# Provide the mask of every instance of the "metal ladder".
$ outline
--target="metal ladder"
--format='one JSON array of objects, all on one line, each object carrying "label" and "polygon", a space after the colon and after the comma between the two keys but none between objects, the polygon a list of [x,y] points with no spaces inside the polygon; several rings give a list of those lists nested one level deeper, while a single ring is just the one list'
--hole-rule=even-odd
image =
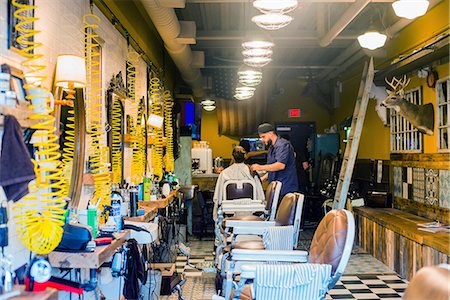
[{"label": "metal ladder", "polygon": [[346,207],[347,197],[349,188],[358,151],[360,139],[365,117],[369,99],[369,93],[373,82],[374,74],[373,58],[371,58],[369,64],[366,63],[364,68],[357,99],[355,105],[351,127],[340,172],[333,203],[333,209],[342,209]]}]

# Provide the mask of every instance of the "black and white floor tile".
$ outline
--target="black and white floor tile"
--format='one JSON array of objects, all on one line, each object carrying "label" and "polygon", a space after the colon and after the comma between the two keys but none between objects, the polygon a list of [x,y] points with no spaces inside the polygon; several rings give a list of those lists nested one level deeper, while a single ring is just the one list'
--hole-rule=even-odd
[{"label": "black and white floor tile", "polygon": [[[365,299],[369,300],[380,299],[386,300],[393,299],[401,299],[407,285],[406,281],[402,279],[385,265],[368,254],[362,253],[352,254],[348,265],[344,274],[336,285],[327,295],[325,299],[329,300],[338,299],[344,300],[355,299]],[[177,257],[176,266],[177,272],[183,273],[187,281],[183,288],[183,295],[185,299],[199,300],[210,299],[215,292],[214,283],[213,262],[214,258],[213,253],[213,240],[207,240],[199,241],[197,240],[192,240],[187,244],[191,249],[191,255],[189,260],[184,256]],[[166,300],[174,300],[178,297],[174,295],[160,298]]]}]

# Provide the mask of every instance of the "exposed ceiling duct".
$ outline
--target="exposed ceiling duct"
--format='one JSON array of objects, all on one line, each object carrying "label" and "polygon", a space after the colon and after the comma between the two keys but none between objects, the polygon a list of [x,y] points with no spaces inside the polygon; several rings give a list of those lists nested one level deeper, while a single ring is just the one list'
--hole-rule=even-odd
[{"label": "exposed ceiling duct", "polygon": [[172,1],[150,0],[141,0],[141,1],[163,41],[166,49],[177,67],[184,81],[191,86],[195,97],[201,97],[203,94],[203,84],[202,75],[200,69],[204,64],[204,56],[203,52],[195,51],[191,50],[190,45],[195,43],[195,22],[180,22],[177,17],[173,7],[179,8],[184,7],[185,0]]}]

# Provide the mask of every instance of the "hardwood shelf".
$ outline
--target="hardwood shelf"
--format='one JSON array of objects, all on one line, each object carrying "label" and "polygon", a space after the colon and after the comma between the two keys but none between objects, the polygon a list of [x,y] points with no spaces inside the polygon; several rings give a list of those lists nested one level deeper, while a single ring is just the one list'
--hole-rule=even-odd
[{"label": "hardwood shelf", "polygon": [[[38,120],[32,120],[28,118],[33,114],[33,111],[27,107],[29,105],[27,104],[23,104],[16,107],[6,106],[0,106],[0,112],[4,115],[11,115],[15,117],[23,129],[24,128],[28,128],[38,123]],[[0,116],[0,126],[4,126],[4,116]]]}]

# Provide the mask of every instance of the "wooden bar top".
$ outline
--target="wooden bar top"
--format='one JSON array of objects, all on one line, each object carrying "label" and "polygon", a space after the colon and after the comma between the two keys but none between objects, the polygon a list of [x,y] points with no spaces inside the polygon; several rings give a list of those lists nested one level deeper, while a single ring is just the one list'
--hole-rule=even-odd
[{"label": "wooden bar top", "polygon": [[416,242],[420,244],[428,246],[448,255],[450,255],[450,233],[441,232],[435,233],[427,232],[417,229],[419,228],[418,224],[431,222],[431,220],[403,211],[397,209],[389,208],[354,207],[353,209],[356,214],[367,218],[391,230]]},{"label": "wooden bar top", "polygon": [[50,263],[52,267],[63,268],[98,268],[114,254],[116,250],[122,246],[126,242],[129,237],[130,233],[128,230],[126,230],[118,233],[115,240],[113,240],[111,244],[103,246],[97,246],[94,252],[62,252],[54,251],[50,253],[48,257]]},{"label": "wooden bar top", "polygon": [[165,208],[171,204],[173,202],[177,195],[178,191],[178,189],[176,189],[171,191],[168,197],[161,199],[160,199],[153,201],[140,201],[139,203],[139,207],[146,209],[161,209]]}]

